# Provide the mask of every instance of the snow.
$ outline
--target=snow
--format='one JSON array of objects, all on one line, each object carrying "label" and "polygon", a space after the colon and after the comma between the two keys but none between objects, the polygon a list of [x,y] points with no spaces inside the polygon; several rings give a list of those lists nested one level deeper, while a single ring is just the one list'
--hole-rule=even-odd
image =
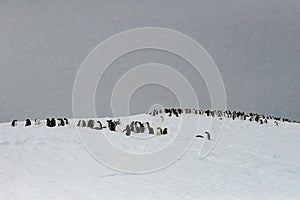
[{"label": "snow", "polygon": [[[49,128],[44,125],[26,127],[20,126],[12,128],[9,123],[0,124],[0,199],[11,200],[36,199],[40,200],[49,199],[139,199],[275,199],[300,199],[300,125],[295,123],[279,123],[279,127],[272,123],[262,125],[253,122],[225,119],[223,132],[215,147],[205,159],[199,158],[199,150],[203,142],[211,142],[218,139],[212,134],[212,141],[202,138],[195,138],[190,147],[177,161],[167,167],[151,173],[134,174],[117,171],[103,165],[91,156],[82,143],[73,122],[70,126]],[[94,138],[103,133],[116,147],[131,153],[149,153],[154,152],[175,141],[179,118],[168,118],[163,122],[156,118],[152,119],[155,126],[169,127],[169,134],[164,136],[137,135],[128,137],[120,133],[112,133],[106,129],[102,131],[92,130],[88,128],[80,128],[81,137]],[[194,116],[183,116],[183,118],[199,118],[199,134],[203,134],[208,128],[210,117],[192,115]],[[133,120],[151,120],[149,115],[144,114],[121,119],[122,122]],[[189,134],[183,134],[178,141],[185,141],[184,136]],[[188,127],[184,127],[179,131],[188,132]],[[102,122],[106,121],[103,117]]]}]

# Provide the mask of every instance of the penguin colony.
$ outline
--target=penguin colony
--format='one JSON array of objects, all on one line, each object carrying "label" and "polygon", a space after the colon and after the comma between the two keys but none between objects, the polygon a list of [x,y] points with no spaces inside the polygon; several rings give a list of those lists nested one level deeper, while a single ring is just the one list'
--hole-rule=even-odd
[{"label": "penguin colony", "polygon": [[[279,122],[300,123],[296,121],[292,121],[286,118],[270,116],[271,115],[266,116],[261,114],[255,113],[249,113],[237,111],[233,111],[225,110],[227,111],[217,110],[201,110],[186,108],[187,109],[175,108],[166,108],[164,109],[155,109],[148,114],[152,116],[160,116],[164,122],[163,113],[169,117],[173,116],[178,117],[183,114],[188,114],[201,115],[211,117],[217,117],[221,120],[224,118],[229,118],[233,120],[239,119],[244,121],[247,120],[251,122],[255,122],[261,124],[266,124],[271,122],[272,120],[277,127]],[[76,127],[85,127],[97,130],[101,130],[107,128],[111,131],[116,132],[120,132],[125,133],[126,136],[129,136],[133,134],[143,133],[147,133],[151,135],[168,135],[168,129],[159,127],[151,127],[149,122],[132,121],[131,123],[125,125],[126,128],[122,131],[120,127],[121,123],[120,119],[115,121],[112,119],[107,120],[107,126],[103,126],[102,121],[96,121],[91,119],[89,120],[79,120]],[[47,118],[45,121],[45,125],[48,127],[66,126],[70,125],[68,118]],[[34,125],[39,127],[41,124],[41,119],[35,119],[33,123],[30,119],[26,119],[24,124],[26,127]],[[18,126],[18,121],[14,119],[11,123],[11,126],[14,127]],[[209,132],[205,132],[205,135],[208,140],[212,140]],[[195,136],[199,138],[205,138],[201,135]]]}]

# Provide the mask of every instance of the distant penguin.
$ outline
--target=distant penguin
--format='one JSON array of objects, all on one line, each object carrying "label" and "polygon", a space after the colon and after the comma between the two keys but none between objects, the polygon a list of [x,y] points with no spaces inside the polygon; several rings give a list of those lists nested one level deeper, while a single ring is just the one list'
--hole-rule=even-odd
[{"label": "distant penguin", "polygon": [[94,124],[95,124],[94,120],[89,120],[87,124],[87,127],[92,128],[90,129],[94,128]]},{"label": "distant penguin", "polygon": [[12,127],[16,127],[17,125],[17,120],[13,120],[11,124]]},{"label": "distant penguin", "polygon": [[151,127],[149,127],[149,134],[153,135],[154,133],[154,129]]},{"label": "distant penguin", "polygon": [[116,131],[116,124],[111,120],[107,120],[108,124],[108,126],[109,130],[114,131]]},{"label": "distant penguin", "polygon": [[51,121],[48,117],[46,120],[46,126],[51,127]]},{"label": "distant penguin", "polygon": [[95,124],[94,129],[99,130],[101,130],[103,128],[101,122],[99,121],[98,120]]},{"label": "distant penguin", "polygon": [[143,133],[144,133],[145,129],[144,125],[142,124],[144,123],[138,122],[140,127],[140,132]]},{"label": "distant penguin", "polygon": [[64,118],[64,121],[65,125],[69,125],[69,120],[66,118]]},{"label": "distant penguin", "polygon": [[165,127],[162,133],[163,135],[167,135],[168,133],[168,129],[166,128]]},{"label": "distant penguin", "polygon": [[274,122],[277,127],[279,123],[276,121],[274,121]]},{"label": "distant penguin", "polygon": [[62,118],[58,118],[57,121],[57,125],[60,126],[65,126],[65,122]]},{"label": "distant penguin", "polygon": [[31,120],[30,119],[26,119],[25,124],[25,126],[31,126]]},{"label": "distant penguin", "polygon": [[86,127],[86,123],[85,120],[79,120],[78,124],[76,125],[79,127]]},{"label": "distant penguin", "polygon": [[211,137],[209,132],[207,131],[204,133],[207,135],[207,139],[210,140],[211,140]]},{"label": "distant penguin", "polygon": [[162,130],[159,126],[157,129],[157,135],[160,135],[158,136],[162,135]]},{"label": "distant penguin", "polygon": [[56,126],[56,122],[55,118],[52,118],[51,121],[51,127],[55,127]]},{"label": "distant penguin", "polygon": [[133,131],[135,130],[134,125],[134,121],[132,121],[130,125],[130,130]]},{"label": "distant penguin", "polygon": [[126,129],[122,132],[127,131],[125,132],[126,136],[130,136],[131,134],[131,130],[130,125],[126,125]]},{"label": "distant penguin", "polygon": [[35,119],[35,125],[37,126],[41,125],[41,123],[40,119]]}]

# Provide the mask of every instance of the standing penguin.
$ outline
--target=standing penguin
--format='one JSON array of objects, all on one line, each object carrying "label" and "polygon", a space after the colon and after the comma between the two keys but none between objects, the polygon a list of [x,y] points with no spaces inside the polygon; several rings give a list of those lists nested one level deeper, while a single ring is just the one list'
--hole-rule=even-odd
[{"label": "standing penguin", "polygon": [[55,118],[52,118],[51,121],[51,126],[49,127],[55,127],[56,126],[56,122]]},{"label": "standing penguin", "polygon": [[35,119],[35,125],[37,126],[41,125],[41,123],[40,119]]},{"label": "standing penguin", "polygon": [[98,120],[95,124],[94,129],[99,130],[101,130],[103,128],[101,122],[99,121]]},{"label": "standing penguin", "polygon": [[13,120],[11,124],[12,127],[16,127],[17,125],[17,120]]},{"label": "standing penguin", "polygon": [[158,136],[162,135],[162,130],[159,126],[157,129],[157,135],[160,135]]},{"label": "standing penguin", "polygon": [[31,126],[31,122],[30,119],[26,119],[25,124],[25,126]]},{"label": "standing penguin", "polygon": [[154,133],[154,129],[151,127],[149,127],[149,134],[153,135]]},{"label": "standing penguin", "polygon": [[166,128],[165,127],[162,133],[163,135],[167,135],[168,133],[168,129]]},{"label": "standing penguin", "polygon": [[65,125],[69,125],[69,120],[66,118],[64,118],[64,121]]},{"label": "standing penguin", "polygon": [[112,131],[116,131],[116,124],[111,120],[107,120],[108,124],[108,128]]},{"label": "standing penguin", "polygon": [[130,136],[131,132],[131,130],[130,125],[126,125],[126,129],[122,132],[126,131],[125,135],[126,133],[126,136]]},{"label": "standing penguin", "polygon": [[92,128],[94,128],[94,124],[95,124],[94,120],[89,120],[87,126],[87,127]]},{"label": "standing penguin", "polygon": [[46,126],[51,127],[51,121],[48,117],[46,120]]},{"label": "standing penguin", "polygon": [[65,126],[65,122],[62,118],[58,118],[57,120],[58,122],[58,126]]},{"label": "standing penguin", "polygon": [[207,139],[210,140],[211,140],[211,137],[209,132],[207,131],[204,133],[207,135]]}]

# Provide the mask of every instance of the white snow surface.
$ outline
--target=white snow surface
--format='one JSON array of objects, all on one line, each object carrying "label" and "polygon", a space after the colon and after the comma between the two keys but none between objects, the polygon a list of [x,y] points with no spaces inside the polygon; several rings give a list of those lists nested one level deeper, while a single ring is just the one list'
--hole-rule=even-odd
[{"label": "white snow surface", "polygon": [[[272,122],[263,125],[253,122],[227,119],[221,136],[212,152],[204,159],[199,159],[199,152],[202,142],[211,142],[216,139],[212,134],[212,141],[196,137],[190,148],[174,163],[168,167],[151,173],[143,174],[134,174],[116,171],[103,165],[89,154],[82,144],[73,122],[70,126],[49,128],[44,125],[25,127],[20,125],[14,128],[8,123],[0,124],[0,200],[22,200],[83,199],[87,200],[106,199],[151,199],[155,200],[166,199],[300,199],[300,125],[295,123],[281,123],[277,126]],[[112,133],[106,129],[99,131],[86,128],[80,129],[88,134],[106,134],[111,138],[115,145],[124,150],[135,153],[144,153],[153,151],[166,145],[174,139],[179,118],[171,117],[166,120],[163,126],[169,128],[169,134],[164,136],[154,136],[148,139],[148,144],[134,137],[129,138],[120,133]],[[196,117],[200,119],[199,134],[203,134],[208,128],[210,117],[193,115],[188,117]],[[143,114],[131,117],[130,119],[149,121],[149,115]],[[154,119],[154,124],[158,126],[159,120]],[[122,117],[120,121],[126,121],[126,117]],[[101,118],[101,122],[105,122],[106,118]]]}]

